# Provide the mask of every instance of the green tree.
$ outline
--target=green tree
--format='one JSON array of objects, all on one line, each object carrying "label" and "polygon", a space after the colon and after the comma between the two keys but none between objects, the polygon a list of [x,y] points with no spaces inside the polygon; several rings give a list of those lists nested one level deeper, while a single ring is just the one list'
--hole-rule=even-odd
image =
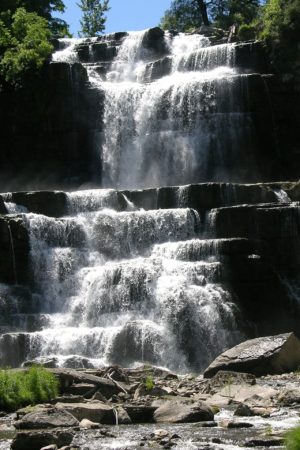
[{"label": "green tree", "polygon": [[213,19],[214,23],[218,26],[222,28],[228,29],[231,25],[235,24],[239,25],[244,24],[249,24],[258,16],[260,5],[260,0],[214,0],[210,2],[209,9],[210,14]]},{"label": "green tree", "polygon": [[198,28],[202,23],[202,18],[198,8],[195,8],[194,0],[174,0],[171,4],[170,8],[167,10],[161,20],[160,25],[162,28],[167,30],[175,29],[180,32],[188,31],[189,29]]},{"label": "green tree", "polygon": [[18,8],[24,8],[28,12],[33,12],[44,18],[48,21],[49,26],[52,36],[57,37],[64,37],[70,35],[67,23],[64,20],[53,17],[53,13],[57,12],[61,13],[65,11],[65,6],[62,0],[1,0],[0,9],[0,15],[2,15],[2,21],[4,16],[6,19],[6,23],[12,22],[12,17]]},{"label": "green tree", "polygon": [[278,71],[282,72],[293,71],[300,72],[300,62],[298,45],[300,40],[300,0],[268,0],[262,10],[261,18],[259,22],[260,31],[259,36],[266,44],[274,64]]},{"label": "green tree", "polygon": [[185,31],[191,28],[199,27],[201,24],[208,25],[211,21],[215,25],[224,28],[229,28],[232,24],[251,23],[258,13],[260,4],[260,0],[173,0],[170,7],[162,18],[161,25],[164,29],[170,28],[174,28],[180,31]]},{"label": "green tree", "polygon": [[0,20],[0,73],[3,79],[7,82],[14,85],[21,84],[24,76],[27,72],[39,70],[50,56],[53,48],[49,40],[51,36],[47,20],[33,12],[28,12],[23,8],[18,8],[12,16],[12,23],[10,28],[3,20]]},{"label": "green tree", "polygon": [[83,13],[83,16],[81,22],[81,30],[79,34],[82,37],[91,37],[96,36],[100,34],[104,31],[105,27],[106,18],[105,13],[110,9],[109,4],[109,0],[80,0],[79,6]]}]

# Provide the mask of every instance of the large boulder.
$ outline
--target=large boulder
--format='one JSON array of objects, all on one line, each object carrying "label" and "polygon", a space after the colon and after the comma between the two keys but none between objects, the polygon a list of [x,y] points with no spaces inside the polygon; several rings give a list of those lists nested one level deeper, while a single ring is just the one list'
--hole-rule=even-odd
[{"label": "large boulder", "polygon": [[41,431],[18,432],[11,445],[11,450],[39,450],[43,447],[51,445],[57,445],[58,448],[71,444],[73,439],[73,435],[71,432],[63,430],[59,430],[55,431]]},{"label": "large boulder", "polygon": [[183,398],[164,402],[154,413],[154,418],[155,422],[160,423],[164,422],[171,423],[192,423],[206,421],[213,421],[214,415],[210,407],[202,402],[191,402],[190,400],[182,399]]},{"label": "large boulder", "polygon": [[75,417],[80,421],[84,419],[88,419],[92,422],[106,424],[116,424],[116,413],[112,407],[102,402],[98,401],[92,401],[94,402],[80,403],[57,403],[56,406],[59,410],[63,410],[68,411],[71,415]]},{"label": "large boulder", "polygon": [[35,429],[41,429],[61,427],[74,427],[79,425],[78,420],[72,415],[68,412],[63,410],[59,410],[55,408],[48,409],[42,410],[30,413],[25,415],[21,420],[14,423],[15,428],[20,429],[28,429],[26,430]]},{"label": "large boulder", "polygon": [[157,27],[148,30],[143,37],[142,46],[150,52],[157,57],[163,56],[169,53],[169,51],[168,47],[164,38],[165,34],[165,33],[161,28]]},{"label": "large boulder", "polygon": [[259,376],[270,374],[280,374],[297,369],[300,364],[300,342],[296,336],[292,333],[279,334],[281,335],[262,337],[246,341],[226,351],[216,358],[204,372],[204,378],[212,378],[219,370],[228,370],[240,372],[247,372]]}]

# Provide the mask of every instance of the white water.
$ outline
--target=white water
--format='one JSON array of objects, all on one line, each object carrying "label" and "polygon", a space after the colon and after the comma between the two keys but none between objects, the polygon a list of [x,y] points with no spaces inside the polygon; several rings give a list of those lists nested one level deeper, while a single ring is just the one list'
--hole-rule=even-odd
[{"label": "white water", "polygon": [[274,189],[274,192],[277,198],[279,203],[288,204],[292,203],[292,201],[291,199],[285,190],[281,189]]},{"label": "white water", "polygon": [[[102,168],[102,181],[104,187],[122,188],[140,188],[157,186],[182,184],[201,181],[226,179],[226,174],[236,159],[243,160],[252,153],[248,150],[255,144],[253,136],[253,126],[251,116],[243,111],[247,106],[247,76],[239,76],[235,67],[235,44],[210,46],[209,39],[200,35],[180,35],[173,37],[166,32],[164,40],[165,49],[168,49],[168,55],[157,60],[158,56],[150,48],[145,48],[144,43],[148,30],[139,32],[130,32],[118,48],[117,55],[113,60],[106,76],[98,75],[93,65],[86,64],[91,83],[105,94],[103,119],[104,132],[101,138]],[[73,61],[76,56],[76,47],[82,40],[64,40],[60,43],[63,49],[55,53],[53,59],[57,61]],[[170,65],[169,70],[161,75],[153,76],[158,66]],[[85,43],[90,45],[91,41],[86,39]],[[241,149],[240,142],[244,143]]]},{"label": "white water", "polygon": [[139,362],[149,362],[181,371],[204,367],[216,354],[240,339],[235,321],[236,308],[232,302],[230,293],[221,283],[221,263],[218,257],[218,242],[200,240],[197,232],[200,220],[197,213],[189,209],[175,209],[150,211],[134,210],[134,204],[129,205],[132,210],[116,212],[116,190],[92,190],[69,193],[68,198],[70,215],[59,219],[28,213],[23,216],[30,232],[32,265],[34,274],[34,295],[38,306],[36,311],[44,321],[41,329],[29,334],[26,359],[43,358],[56,358],[58,365],[68,365],[71,357],[88,358],[91,364],[96,366],[114,363],[129,365]]}]

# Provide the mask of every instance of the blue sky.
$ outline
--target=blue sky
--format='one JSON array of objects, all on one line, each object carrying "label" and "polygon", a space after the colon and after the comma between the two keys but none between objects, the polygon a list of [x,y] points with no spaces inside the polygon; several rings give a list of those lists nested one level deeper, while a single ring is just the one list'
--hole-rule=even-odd
[{"label": "blue sky", "polygon": [[[117,31],[129,31],[140,30],[155,26],[157,25],[164,12],[171,5],[171,0],[110,0],[111,9],[107,14],[106,32],[109,33]],[[66,12],[62,17],[70,26],[70,30],[76,37],[80,26],[79,22],[81,15],[81,11],[77,5],[77,0],[64,0],[66,7]]]}]

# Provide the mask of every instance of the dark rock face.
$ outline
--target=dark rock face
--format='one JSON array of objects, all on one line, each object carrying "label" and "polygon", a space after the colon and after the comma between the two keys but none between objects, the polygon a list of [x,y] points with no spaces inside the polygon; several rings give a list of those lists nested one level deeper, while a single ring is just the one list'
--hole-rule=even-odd
[{"label": "dark rock face", "polygon": [[0,195],[0,214],[6,214],[7,212],[7,210],[5,206],[3,198]]},{"label": "dark rock face", "polygon": [[124,408],[133,423],[152,423],[154,420],[154,413],[157,409],[157,407],[150,406],[144,405],[125,405]]},{"label": "dark rock face", "polygon": [[168,49],[165,42],[164,37],[165,34],[163,30],[158,27],[154,27],[156,28],[149,29],[145,36],[144,36],[142,44],[144,48],[149,50],[153,52],[155,55],[159,56],[163,56],[167,54],[168,53]]},{"label": "dark rock face", "polygon": [[182,207],[189,207],[194,209],[201,213],[211,209],[218,208],[224,206],[231,206],[238,205],[276,202],[276,195],[269,184],[249,184],[219,183],[203,183],[199,184],[192,184],[178,188],[179,187],[165,187],[157,189],[152,189],[124,191],[124,194],[137,206],[146,209],[154,209],[158,208],[162,209]]},{"label": "dark rock face", "polygon": [[255,42],[251,43],[243,43],[235,45],[235,62],[241,71],[245,73],[272,73],[273,70],[265,50],[261,42]]},{"label": "dark rock face", "polygon": [[11,201],[19,205],[23,206],[30,212],[38,214],[41,214],[52,217],[59,217],[65,215],[67,212],[67,204],[66,195],[64,192],[54,191],[39,191],[37,192],[16,192],[11,194]]},{"label": "dark rock face", "polygon": [[11,284],[16,283],[27,284],[30,278],[29,253],[29,238],[27,229],[21,217],[15,216],[0,216],[0,282]]},{"label": "dark rock face", "polygon": [[216,358],[204,372],[204,377],[209,378],[216,374],[220,370],[232,370],[238,372],[247,372],[258,376],[270,374],[279,374],[295,370],[300,365],[300,342],[296,336],[292,333],[282,334],[282,335],[263,337],[249,340],[240,344],[225,352]]},{"label": "dark rock face", "polygon": [[100,166],[99,158],[94,148],[93,140],[99,129],[98,117],[93,113],[101,101],[99,97],[101,91],[95,91],[88,85],[86,72],[81,64],[54,63],[46,66],[43,73],[28,86],[16,91],[1,90],[0,99],[1,106],[0,115],[2,147],[0,159],[0,191],[10,191],[29,188],[33,189],[66,186],[78,186],[83,183],[94,180],[93,167]]}]

